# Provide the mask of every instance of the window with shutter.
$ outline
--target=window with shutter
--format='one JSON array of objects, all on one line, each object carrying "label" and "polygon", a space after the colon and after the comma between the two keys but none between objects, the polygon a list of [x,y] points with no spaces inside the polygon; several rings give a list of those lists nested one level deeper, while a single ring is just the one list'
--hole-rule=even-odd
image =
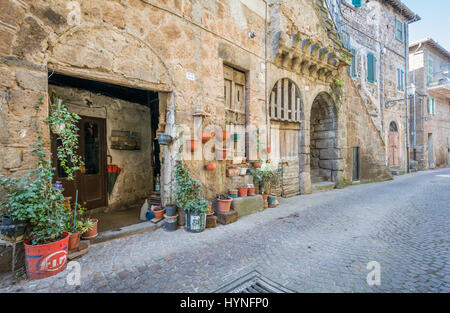
[{"label": "window with shutter", "polygon": [[401,41],[403,41],[403,23],[401,21],[397,20],[396,21],[396,38]]},{"label": "window with shutter", "polygon": [[400,68],[397,68],[397,90],[402,91],[404,91],[404,70]]},{"label": "window with shutter", "polygon": [[428,98],[428,114],[435,114],[435,99],[433,98]]},{"label": "window with shutter", "polygon": [[433,71],[434,65],[433,59],[429,57],[428,59],[427,74],[427,84],[429,84],[433,82],[434,70]]},{"label": "window with shutter", "polygon": [[368,82],[375,83],[376,81],[376,63],[377,61],[375,55],[372,53],[368,53],[367,56],[367,78]]}]

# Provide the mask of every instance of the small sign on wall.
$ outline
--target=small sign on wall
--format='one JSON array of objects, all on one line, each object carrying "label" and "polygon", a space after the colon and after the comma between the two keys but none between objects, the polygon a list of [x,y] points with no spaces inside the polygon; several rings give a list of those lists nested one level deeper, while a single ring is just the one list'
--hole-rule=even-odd
[{"label": "small sign on wall", "polygon": [[191,72],[186,72],[186,79],[193,81],[195,81],[195,74]]},{"label": "small sign on wall", "polygon": [[111,135],[111,149],[122,150],[140,150],[141,148],[141,141],[140,134],[139,132],[127,131],[112,130]]}]

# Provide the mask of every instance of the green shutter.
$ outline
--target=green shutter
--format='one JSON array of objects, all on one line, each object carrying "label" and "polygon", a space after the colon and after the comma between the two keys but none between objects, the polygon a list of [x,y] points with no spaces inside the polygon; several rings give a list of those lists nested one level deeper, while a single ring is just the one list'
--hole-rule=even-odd
[{"label": "green shutter", "polygon": [[374,83],[375,81],[374,76],[375,78],[374,69],[374,56],[372,53],[368,53],[367,58],[367,78],[368,82]]},{"label": "green shutter", "polygon": [[433,82],[433,73],[434,75],[433,66],[433,58],[432,60],[429,56],[428,62],[427,77],[427,83],[429,84]]}]

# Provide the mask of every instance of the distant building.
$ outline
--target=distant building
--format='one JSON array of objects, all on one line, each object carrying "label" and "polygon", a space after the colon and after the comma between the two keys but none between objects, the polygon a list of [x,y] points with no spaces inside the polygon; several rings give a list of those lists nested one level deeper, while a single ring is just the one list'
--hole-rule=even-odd
[{"label": "distant building", "polygon": [[415,92],[410,101],[411,123],[411,159],[416,160],[419,169],[426,169],[449,166],[450,162],[450,69],[450,52],[432,39],[428,38],[413,43],[409,45],[409,80],[415,87]]}]

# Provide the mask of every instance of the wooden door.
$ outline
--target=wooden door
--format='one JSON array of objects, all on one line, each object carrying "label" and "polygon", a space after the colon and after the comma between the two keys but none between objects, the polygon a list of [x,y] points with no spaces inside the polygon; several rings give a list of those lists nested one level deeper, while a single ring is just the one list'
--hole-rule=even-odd
[{"label": "wooden door", "polygon": [[55,135],[53,135],[52,146],[53,162],[56,169],[56,180],[61,181],[64,189],[64,196],[69,196],[73,198],[72,203],[74,203],[76,190],[78,189],[78,202],[89,209],[101,207],[107,205],[106,187],[106,123],[104,119],[88,117],[83,117],[78,123],[79,133],[79,148],[77,152],[81,155],[85,165],[82,169],[77,172],[74,180],[70,181],[66,179],[66,175],[60,165],[56,157],[56,149],[59,141]]},{"label": "wooden door", "polygon": [[389,134],[389,166],[391,167],[395,167],[400,165],[399,158],[399,133],[396,131],[390,131]]}]

